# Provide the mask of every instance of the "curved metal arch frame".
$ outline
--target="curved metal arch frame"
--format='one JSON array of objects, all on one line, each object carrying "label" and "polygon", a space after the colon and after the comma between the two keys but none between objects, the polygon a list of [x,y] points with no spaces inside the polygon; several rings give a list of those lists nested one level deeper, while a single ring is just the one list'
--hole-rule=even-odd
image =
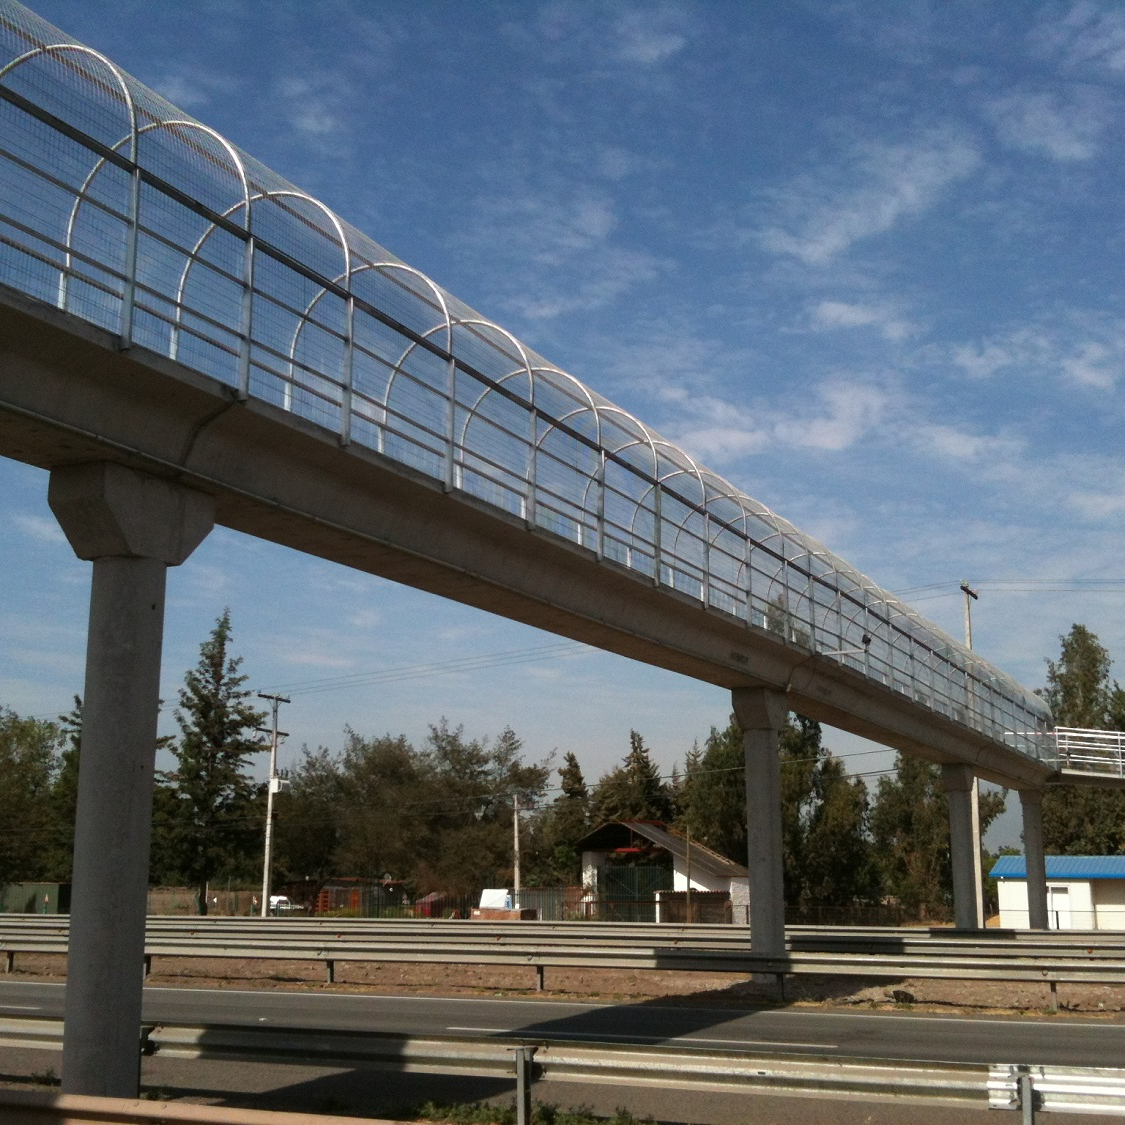
[{"label": "curved metal arch frame", "polygon": [[[537,455],[556,430],[586,443],[570,423],[580,415],[593,417],[599,469],[587,475],[580,506],[598,520],[600,553],[605,521],[606,465],[610,460],[642,483],[635,496],[619,495],[634,506],[627,531],[636,540],[641,516],[653,519],[653,581],[660,585],[664,558],[675,564],[686,534],[692,536],[690,555],[702,557],[702,596],[708,601],[714,551],[725,536],[733,533],[743,544],[741,560],[724,547],[725,574],[737,563],[737,586],[744,589],[747,625],[752,624],[755,574],[767,579],[766,606],[774,593],[781,593],[786,614],[807,602],[814,652],[818,630],[842,640],[857,629],[877,640],[880,653],[864,656],[865,667],[878,660],[892,682],[903,666],[919,671],[914,681],[927,687],[932,700],[941,693],[953,706],[962,701],[970,724],[995,728],[997,716],[1016,715],[1027,727],[1043,730],[1050,718],[1045,706],[1007,676],[971,652],[780,517],[709,470],[627,412],[599,398],[580,380],[534,356],[513,334],[483,317],[454,315],[447,294],[426,275],[398,261],[373,261],[355,245],[336,214],[313,196],[287,185],[251,193],[251,178],[243,154],[217,132],[186,117],[162,118],[138,128],[138,104],[147,91],[101,53],[76,43],[52,42],[24,52],[0,68],[0,80],[34,58],[69,51],[84,54],[103,65],[120,88],[130,132],[111,147],[117,152],[130,142],[133,192],[126,285],[135,285],[141,133],[163,128],[199,129],[225,150],[244,196],[221,215],[226,220],[242,209],[247,243],[246,297],[253,296],[253,205],[269,199],[297,198],[324,214],[343,256],[343,272],[327,279],[297,318],[288,346],[291,373],[303,333],[312,323],[316,306],[331,292],[347,302],[347,329],[341,342],[348,354],[354,342],[352,319],[357,311],[351,278],[369,270],[405,270],[427,287],[444,320],[420,334],[402,329],[408,342],[389,372],[383,393],[384,426],[395,384],[413,351],[444,329],[449,376],[448,396],[450,448],[468,448],[471,428],[488,397],[519,377],[528,377],[529,402],[511,396],[530,415],[527,435],[510,434],[528,450],[524,479],[530,515],[534,518]],[[478,325],[508,340],[523,365],[498,378],[487,379],[455,356],[457,325]],[[453,429],[456,372],[458,365],[486,386],[467,409],[458,441]],[[77,194],[67,226],[65,279],[72,267],[71,248],[80,208],[91,201],[89,189],[107,160],[100,155]],[[575,407],[555,417],[538,403],[537,385],[556,381],[575,395]],[[176,296],[177,319],[182,315],[192,271],[218,225],[213,222],[187,254]],[[629,440],[611,449],[606,444],[605,424],[611,416]],[[651,478],[632,462],[630,451],[644,449],[653,460]],[[123,296],[122,337],[130,342],[132,293]],[[666,493],[687,510],[670,521],[660,498]],[[241,332],[248,358],[251,330],[244,315]],[[824,582],[834,595],[818,601],[814,587]],[[755,551],[771,559],[767,568],[754,568]],[[341,427],[347,429],[351,406],[345,396]],[[350,378],[334,379],[324,376],[350,393]],[[317,269],[308,265],[303,274],[315,281]],[[768,530],[760,539],[751,532],[754,526]],[[693,482],[689,490],[676,485],[680,479]],[[825,575],[816,574],[817,561],[825,566]],[[414,298],[431,303],[408,287]]]},{"label": "curved metal arch frame", "polygon": [[[136,164],[138,153],[138,131],[136,102],[130,85],[131,77],[102,53],[81,44],[60,42],[41,46],[28,51],[0,67],[0,83],[21,66],[31,61],[64,52],[71,52],[88,56],[103,64],[120,87],[129,122],[129,133],[112,147],[114,151],[128,140],[130,147],[129,161]],[[76,198],[67,226],[64,255],[64,267],[60,275],[57,304],[60,309],[66,310],[69,298],[69,279],[73,264],[72,243],[75,223],[79,207],[94,176],[106,162],[104,156],[96,160],[95,165],[84,180],[81,192]],[[129,237],[126,248],[125,276],[122,283],[126,286],[126,306],[123,310],[122,337],[127,342],[131,337],[131,316],[127,316],[129,302],[130,266],[135,266],[136,250],[136,231],[139,200],[139,185],[134,177],[129,220]]]}]

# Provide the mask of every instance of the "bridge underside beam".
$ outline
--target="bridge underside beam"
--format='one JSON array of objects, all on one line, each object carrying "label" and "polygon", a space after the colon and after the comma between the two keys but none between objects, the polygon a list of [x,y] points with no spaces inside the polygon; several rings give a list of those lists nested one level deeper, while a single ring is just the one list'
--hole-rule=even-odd
[{"label": "bridge underside beam", "polygon": [[114,460],[207,491],[214,497],[217,523],[726,688],[763,687],[787,693],[791,710],[932,761],[970,764],[979,776],[1010,786],[1041,786],[1052,770],[836,663],[700,604],[552,535],[528,529],[525,523],[355,445],[342,448],[333,435],[279,408],[259,401],[237,402],[231,388],[142,349],[118,352],[115,336],[7,290],[0,293],[0,454],[48,469],[94,459]]}]

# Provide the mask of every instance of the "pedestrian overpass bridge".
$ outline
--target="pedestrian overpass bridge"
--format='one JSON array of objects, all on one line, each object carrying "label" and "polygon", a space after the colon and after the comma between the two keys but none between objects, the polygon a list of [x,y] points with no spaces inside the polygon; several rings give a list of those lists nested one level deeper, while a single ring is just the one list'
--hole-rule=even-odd
[{"label": "pedestrian overpass bridge", "polygon": [[[107,777],[126,728],[150,760],[165,568],[183,561],[215,522],[731,689],[747,739],[755,932],[775,943],[780,929],[776,733],[788,709],[944,765],[954,814],[954,852],[968,858],[966,778],[976,775],[1013,787],[1034,804],[1046,783],[1074,778],[1109,784],[1121,778],[1121,749],[1099,748],[1076,768],[1060,756],[1046,704],[805,534],[350,226],[331,210],[13,0],[0,0],[0,453],[51,470],[51,505],[79,556],[95,561],[82,762],[103,742]],[[105,944],[109,921],[81,923],[102,845],[90,826],[85,859],[76,859],[73,943]],[[83,766],[83,809],[118,808],[120,793]],[[129,728],[145,676],[153,714]],[[147,821],[127,852],[147,857]],[[105,1027],[87,1024],[83,1038],[103,1039]],[[131,620],[144,643],[120,635]],[[72,943],[72,983],[82,978]]]}]

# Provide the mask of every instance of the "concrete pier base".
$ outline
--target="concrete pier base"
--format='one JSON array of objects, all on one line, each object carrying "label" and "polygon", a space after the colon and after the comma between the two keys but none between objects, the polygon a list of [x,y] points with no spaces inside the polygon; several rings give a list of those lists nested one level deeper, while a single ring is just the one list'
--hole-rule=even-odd
[{"label": "concrete pier base", "polygon": [[970,767],[963,765],[943,765],[942,772],[949,809],[950,837],[955,917],[957,929],[979,929],[984,927],[983,902],[978,894],[980,861],[979,846],[979,818],[975,821],[974,808],[975,779]]},{"label": "concrete pier base", "polygon": [[78,557],[93,561],[83,713],[67,976],[62,1084],[64,1093],[136,1098],[138,1091],[146,900],[166,576],[167,566],[180,564],[209,531],[214,518],[208,497],[117,465],[100,463],[53,470],[48,500]]},{"label": "concrete pier base", "polygon": [[751,938],[752,953],[781,957],[785,952],[784,896],[781,819],[779,735],[787,719],[788,701],[783,693],[766,689],[735,688],[732,692],[733,711],[743,731],[747,809],[748,855]]},{"label": "concrete pier base", "polygon": [[1049,929],[1045,857],[1043,838],[1042,790],[1019,790],[1022,811],[1029,929]]}]

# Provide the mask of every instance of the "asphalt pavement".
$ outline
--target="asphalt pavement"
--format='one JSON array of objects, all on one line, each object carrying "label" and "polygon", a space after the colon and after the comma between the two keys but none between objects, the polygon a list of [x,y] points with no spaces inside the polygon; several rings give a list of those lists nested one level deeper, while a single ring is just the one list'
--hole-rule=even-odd
[{"label": "asphalt pavement", "polygon": [[[156,1023],[217,1024],[364,1030],[417,1035],[438,1034],[660,1045],[850,1059],[1125,1066],[1125,1024],[1067,1017],[936,1017],[928,1014],[774,1009],[750,1011],[674,1006],[660,1003],[598,1004],[480,998],[447,998],[311,992],[145,988],[144,1019]],[[513,1084],[499,1079],[389,1074],[364,1069],[146,1058],[144,1082],[203,1100],[234,1104],[385,1115],[425,1100],[511,1100]],[[911,1122],[951,1125],[973,1111],[945,1106],[725,1092],[706,1094],[640,1087],[577,1085],[550,1082],[536,1095],[559,1105],[587,1105],[609,1114],[620,1104],[662,1122],[703,1122],[714,1125],[779,1121],[791,1125]],[[0,983],[0,1014],[62,1018],[64,985],[4,981]],[[15,1077],[49,1069],[48,1052],[0,1050],[0,1074]],[[1097,1116],[1041,1115],[1046,1125],[1093,1123]]]}]

